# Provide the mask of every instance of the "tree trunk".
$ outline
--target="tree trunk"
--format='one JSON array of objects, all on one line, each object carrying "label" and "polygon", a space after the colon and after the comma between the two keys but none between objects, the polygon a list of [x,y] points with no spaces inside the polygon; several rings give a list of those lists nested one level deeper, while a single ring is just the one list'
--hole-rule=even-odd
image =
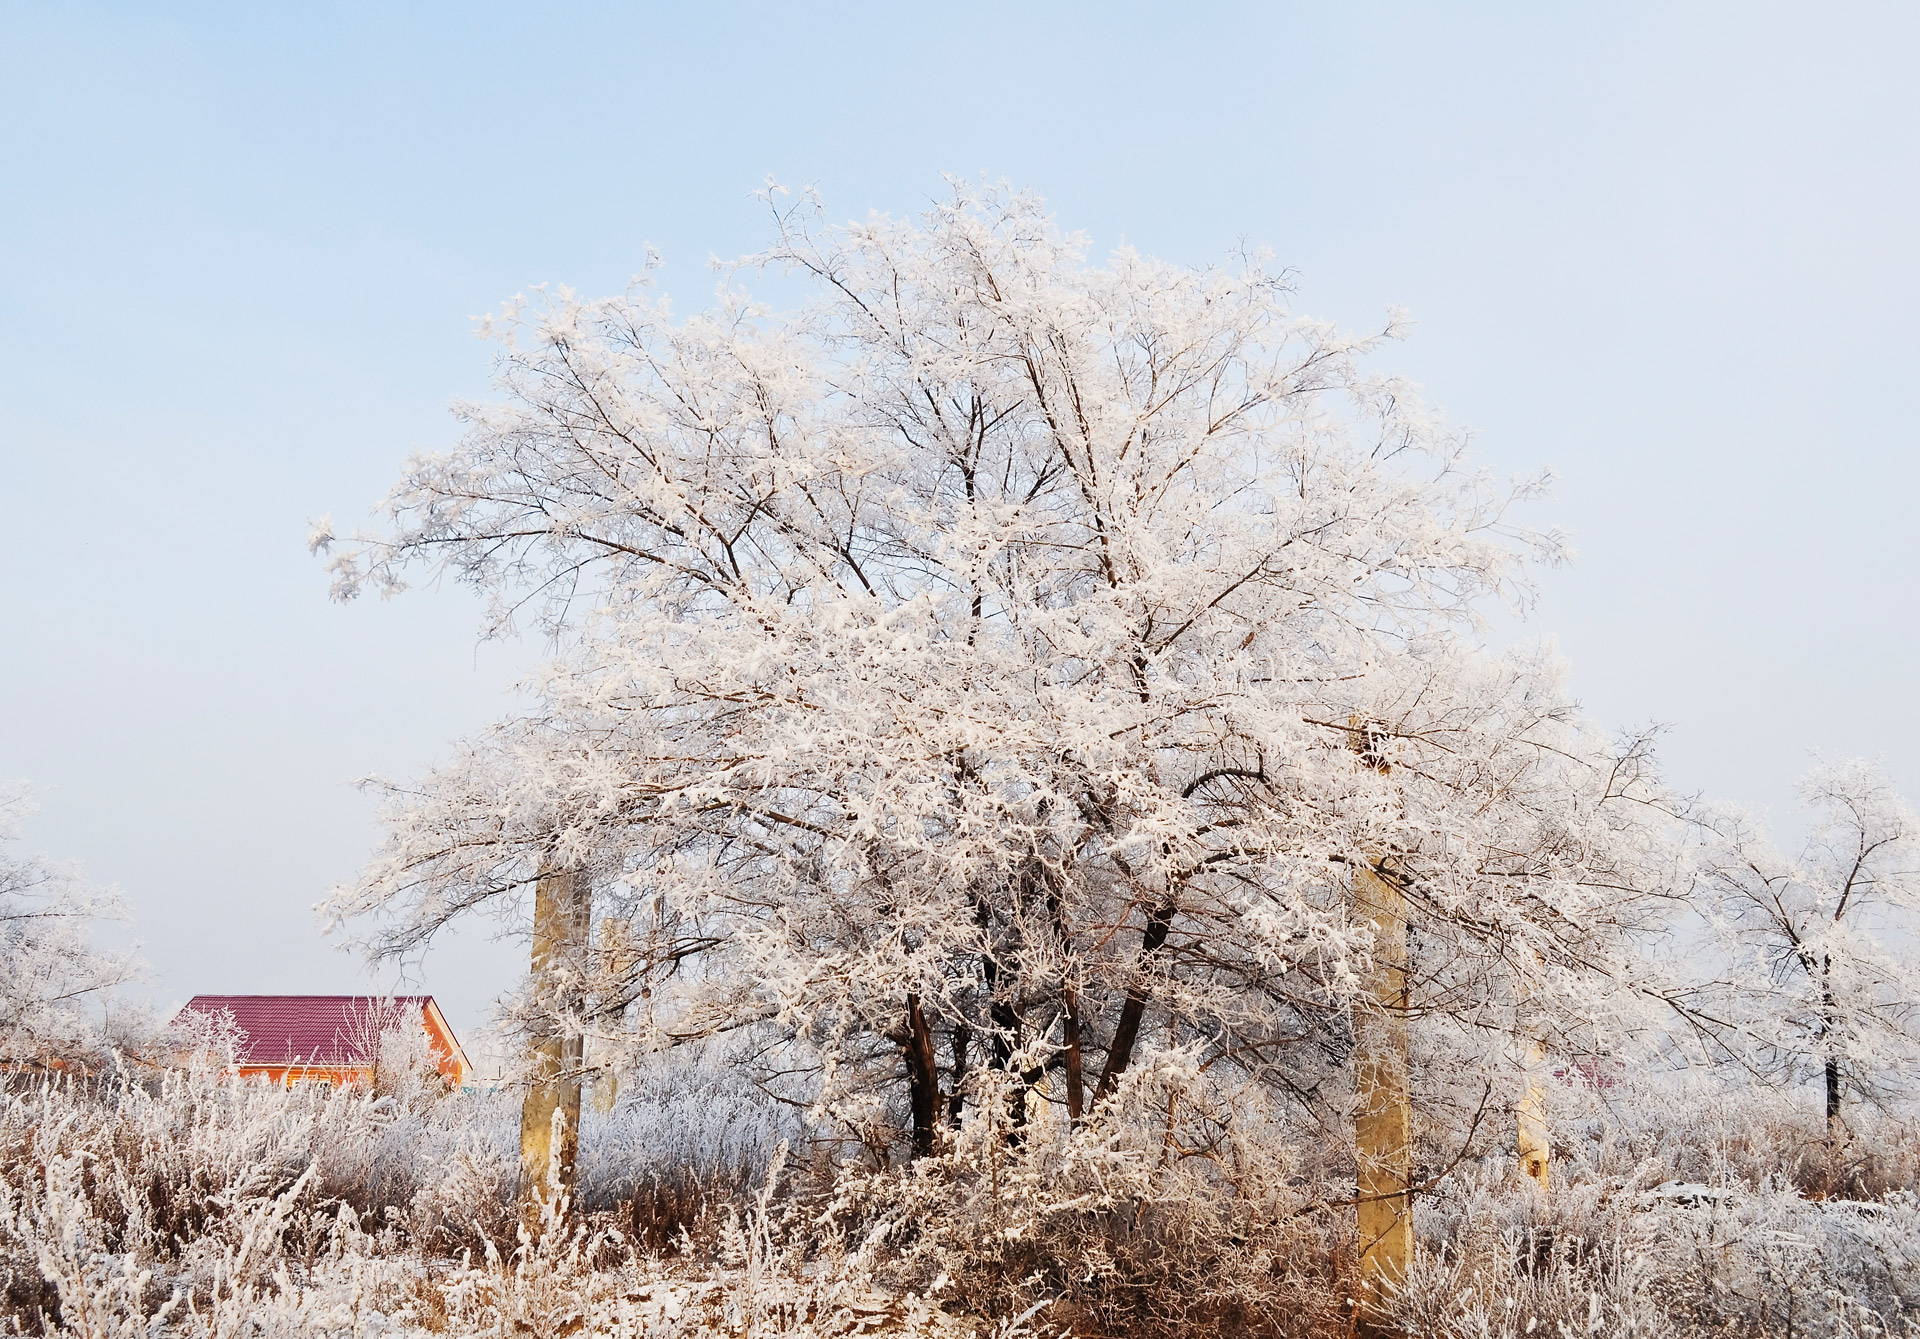
[{"label": "tree trunk", "polygon": [[913,1127],[914,1154],[916,1158],[930,1155],[934,1151],[939,1105],[938,1074],[932,1035],[917,994],[907,996],[907,1026],[904,1044]]},{"label": "tree trunk", "polygon": [[1838,1144],[1841,1133],[1842,1074],[1838,1057],[1834,1052],[1834,1036],[1838,1012],[1831,984],[1831,958],[1823,957],[1821,969],[1822,1021],[1822,1039],[1828,1054],[1824,1064],[1825,1112],[1829,1142]]},{"label": "tree trunk", "polygon": [[1066,1091],[1070,1128],[1078,1128],[1084,1116],[1084,1094],[1081,1026],[1078,1013],[1077,992],[1068,987],[1063,991]]},{"label": "tree trunk", "polygon": [[[1024,1023],[1011,1001],[995,997],[990,1007],[991,1037],[989,1053],[991,1068],[1013,1076],[1013,1058],[1019,1048]],[[1037,1079],[1037,1073],[1031,1075],[1024,1073],[1019,1075],[1020,1085],[1013,1090],[1009,1112],[1009,1143],[1019,1144],[1024,1136],[1028,1090]]]},{"label": "tree trunk", "polygon": [[590,926],[590,887],[582,871],[546,867],[537,881],[531,965],[537,1015],[530,1047],[532,1071],[521,1114],[520,1202],[523,1220],[536,1230],[546,1206],[572,1195],[575,1183],[584,1046],[578,1023],[580,1001],[568,998],[574,988]]},{"label": "tree trunk", "polygon": [[[1108,1053],[1108,1057],[1095,1093],[1096,1102],[1109,1095],[1130,1063],[1148,1000],[1146,988],[1136,981],[1128,990]],[[1152,913],[1145,929],[1136,971],[1145,972],[1163,947],[1170,931],[1173,908],[1169,905]]]},{"label": "tree trunk", "polygon": [[1070,1129],[1078,1129],[1084,1113],[1082,1034],[1077,992],[1072,985],[1072,946],[1063,903],[1056,881],[1047,878],[1047,900],[1055,934],[1064,960],[1062,989],[1063,1039],[1065,1050],[1066,1090]]},{"label": "tree trunk", "polygon": [[948,1105],[948,1120],[951,1127],[958,1128],[961,1122],[964,1108],[964,1094],[963,1085],[968,1071],[971,1028],[963,1022],[955,1024],[951,1036],[952,1067]]},{"label": "tree trunk", "polygon": [[[1405,1277],[1411,1254],[1411,1119],[1408,1026],[1408,957],[1406,903],[1398,882],[1368,864],[1355,871],[1353,893],[1357,911],[1373,924],[1375,949],[1353,1012],[1357,1208],[1364,1312],[1374,1317],[1391,1288]],[[1370,1318],[1371,1333],[1386,1333]]]},{"label": "tree trunk", "polygon": [[[1013,1002],[1002,988],[999,964],[989,952],[983,963],[983,972],[989,998],[989,1064],[993,1070],[1013,1075],[1013,1058],[1019,1049],[1024,1028],[1024,1022]],[[1009,1142],[1016,1145],[1023,1140],[1029,1094],[1044,1072],[1038,1069],[1029,1069],[1018,1074],[1019,1086],[1014,1090],[1009,1116]]]}]

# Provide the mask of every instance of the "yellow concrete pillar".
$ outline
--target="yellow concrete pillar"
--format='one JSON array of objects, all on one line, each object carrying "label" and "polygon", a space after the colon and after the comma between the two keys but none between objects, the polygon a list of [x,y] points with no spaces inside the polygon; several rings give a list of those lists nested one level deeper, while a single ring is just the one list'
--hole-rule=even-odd
[{"label": "yellow concrete pillar", "polygon": [[[1354,909],[1372,928],[1375,948],[1353,1007],[1354,1049],[1355,1141],[1363,1332],[1387,1333],[1380,1320],[1386,1294],[1405,1277],[1412,1255],[1412,1158],[1408,1020],[1409,994],[1408,911],[1404,888],[1389,868],[1376,861],[1357,866],[1352,883]],[[1373,732],[1356,719],[1351,739],[1364,764],[1384,774],[1389,767]]]},{"label": "yellow concrete pillar", "polygon": [[1549,1189],[1551,1160],[1546,1091],[1541,1071],[1545,1061],[1545,1048],[1537,1039],[1528,1038],[1524,1050],[1525,1073],[1522,1094],[1516,1110],[1516,1155],[1522,1173],[1535,1183],[1542,1194]]},{"label": "yellow concrete pillar", "polygon": [[[1521,1038],[1521,1093],[1516,1109],[1516,1159],[1521,1172],[1544,1193],[1550,1188],[1551,1155],[1546,1090],[1544,1079],[1546,1052],[1536,1011],[1531,1006],[1532,987],[1523,977],[1518,990],[1516,1026]],[[1544,969],[1544,960],[1536,953],[1531,956],[1536,969]]]},{"label": "yellow concrete pillar", "polygon": [[1404,1279],[1412,1252],[1412,1157],[1408,1022],[1408,963],[1406,901],[1397,881],[1373,867],[1363,867],[1354,875],[1353,890],[1356,910],[1370,921],[1376,938],[1372,962],[1365,975],[1365,990],[1354,1002],[1354,1074],[1359,1246],[1364,1309],[1374,1310],[1387,1289]]},{"label": "yellow concrete pillar", "polygon": [[520,1199],[523,1221],[536,1229],[545,1207],[556,1193],[569,1197],[573,1191],[581,1106],[581,1076],[584,1046],[577,1019],[579,1002],[566,999],[576,984],[590,923],[589,883],[581,871],[548,866],[541,871],[537,884],[531,961],[534,998],[539,1013],[530,1042],[530,1075],[522,1109]]}]

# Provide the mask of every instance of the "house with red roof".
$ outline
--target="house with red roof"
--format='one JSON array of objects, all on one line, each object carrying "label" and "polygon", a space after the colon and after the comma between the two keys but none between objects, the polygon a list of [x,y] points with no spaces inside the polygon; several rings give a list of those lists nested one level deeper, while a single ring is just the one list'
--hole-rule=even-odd
[{"label": "house with red roof", "polygon": [[300,1080],[372,1086],[379,1063],[382,1037],[402,1028],[421,1028],[435,1069],[456,1089],[464,1083],[471,1067],[449,1024],[431,996],[279,995],[198,995],[188,1002],[179,1016],[197,1015],[215,1027],[230,1029],[236,1048],[236,1072],[240,1077],[263,1076],[280,1083]]}]

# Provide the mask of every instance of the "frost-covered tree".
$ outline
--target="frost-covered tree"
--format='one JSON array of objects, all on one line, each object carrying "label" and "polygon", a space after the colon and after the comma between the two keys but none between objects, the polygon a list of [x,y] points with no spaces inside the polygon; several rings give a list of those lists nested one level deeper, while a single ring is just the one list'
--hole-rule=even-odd
[{"label": "frost-covered tree", "polygon": [[1781,856],[1751,816],[1727,807],[1700,816],[1706,840],[1700,870],[1710,893],[1715,926],[1733,953],[1728,1019],[1772,1072],[1789,1079],[1818,1078],[1829,1125],[1838,1126],[1846,1091],[1878,1101],[1910,1089],[1913,1064],[1920,1055],[1920,822],[1878,764],[1853,760],[1821,764],[1803,777],[1798,790],[1810,816],[1809,832],[1797,860]]},{"label": "frost-covered tree", "polygon": [[1667,877],[1666,811],[1642,741],[1615,745],[1574,709],[1553,655],[1476,650],[1481,606],[1528,603],[1527,564],[1557,555],[1557,539],[1513,525],[1509,506],[1534,488],[1492,480],[1404,384],[1362,366],[1379,343],[1291,313],[1284,278],[1257,255],[1195,271],[1120,250],[1098,266],[1027,197],[962,187],[924,219],[824,227],[811,200],[776,215],[776,244],[742,265],[797,273],[817,295],[799,314],[776,316],[728,286],[714,309],[681,319],[645,286],[601,302],[558,291],[498,316],[500,401],[464,407],[460,446],[410,461],[379,532],[338,543],[336,594],[400,590],[409,572],[450,573],[487,594],[496,632],[531,621],[560,648],[531,686],[536,707],[470,742],[417,784],[391,787],[385,850],[327,909],[378,954],[407,956],[460,916],[526,905],[543,870],[581,870],[601,928],[565,1000],[574,1028],[643,1045],[753,1028],[820,1111],[877,1140],[902,1123],[922,1154],[973,1100],[991,1096],[1019,1127],[1047,1111],[1084,1123],[1149,1054],[1311,1104],[1336,1100],[1350,1039],[1345,1017],[1372,934],[1348,904],[1354,869],[1367,863],[1404,889],[1417,924],[1414,1010],[1462,1054],[1496,1054],[1518,1028],[1572,1050],[1609,1046],[1637,973],[1632,945]]},{"label": "frost-covered tree", "polygon": [[114,988],[138,977],[140,968],[132,953],[102,950],[93,944],[93,931],[101,920],[124,920],[124,908],[115,894],[90,884],[75,871],[42,858],[16,852],[22,822],[31,809],[24,786],[0,785],[0,1063],[47,1063],[92,1058],[101,1047],[119,1039],[110,1025],[106,998]]}]

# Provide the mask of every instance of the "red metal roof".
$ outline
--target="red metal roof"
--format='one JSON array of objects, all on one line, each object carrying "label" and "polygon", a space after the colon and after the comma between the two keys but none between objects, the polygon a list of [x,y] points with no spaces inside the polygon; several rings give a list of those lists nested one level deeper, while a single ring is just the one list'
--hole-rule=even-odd
[{"label": "red metal roof", "polygon": [[181,1010],[208,1016],[229,1015],[238,1031],[242,1065],[364,1066],[373,1063],[373,1047],[379,1035],[404,1019],[419,1019],[424,1027],[432,996],[298,995],[198,995]]}]

